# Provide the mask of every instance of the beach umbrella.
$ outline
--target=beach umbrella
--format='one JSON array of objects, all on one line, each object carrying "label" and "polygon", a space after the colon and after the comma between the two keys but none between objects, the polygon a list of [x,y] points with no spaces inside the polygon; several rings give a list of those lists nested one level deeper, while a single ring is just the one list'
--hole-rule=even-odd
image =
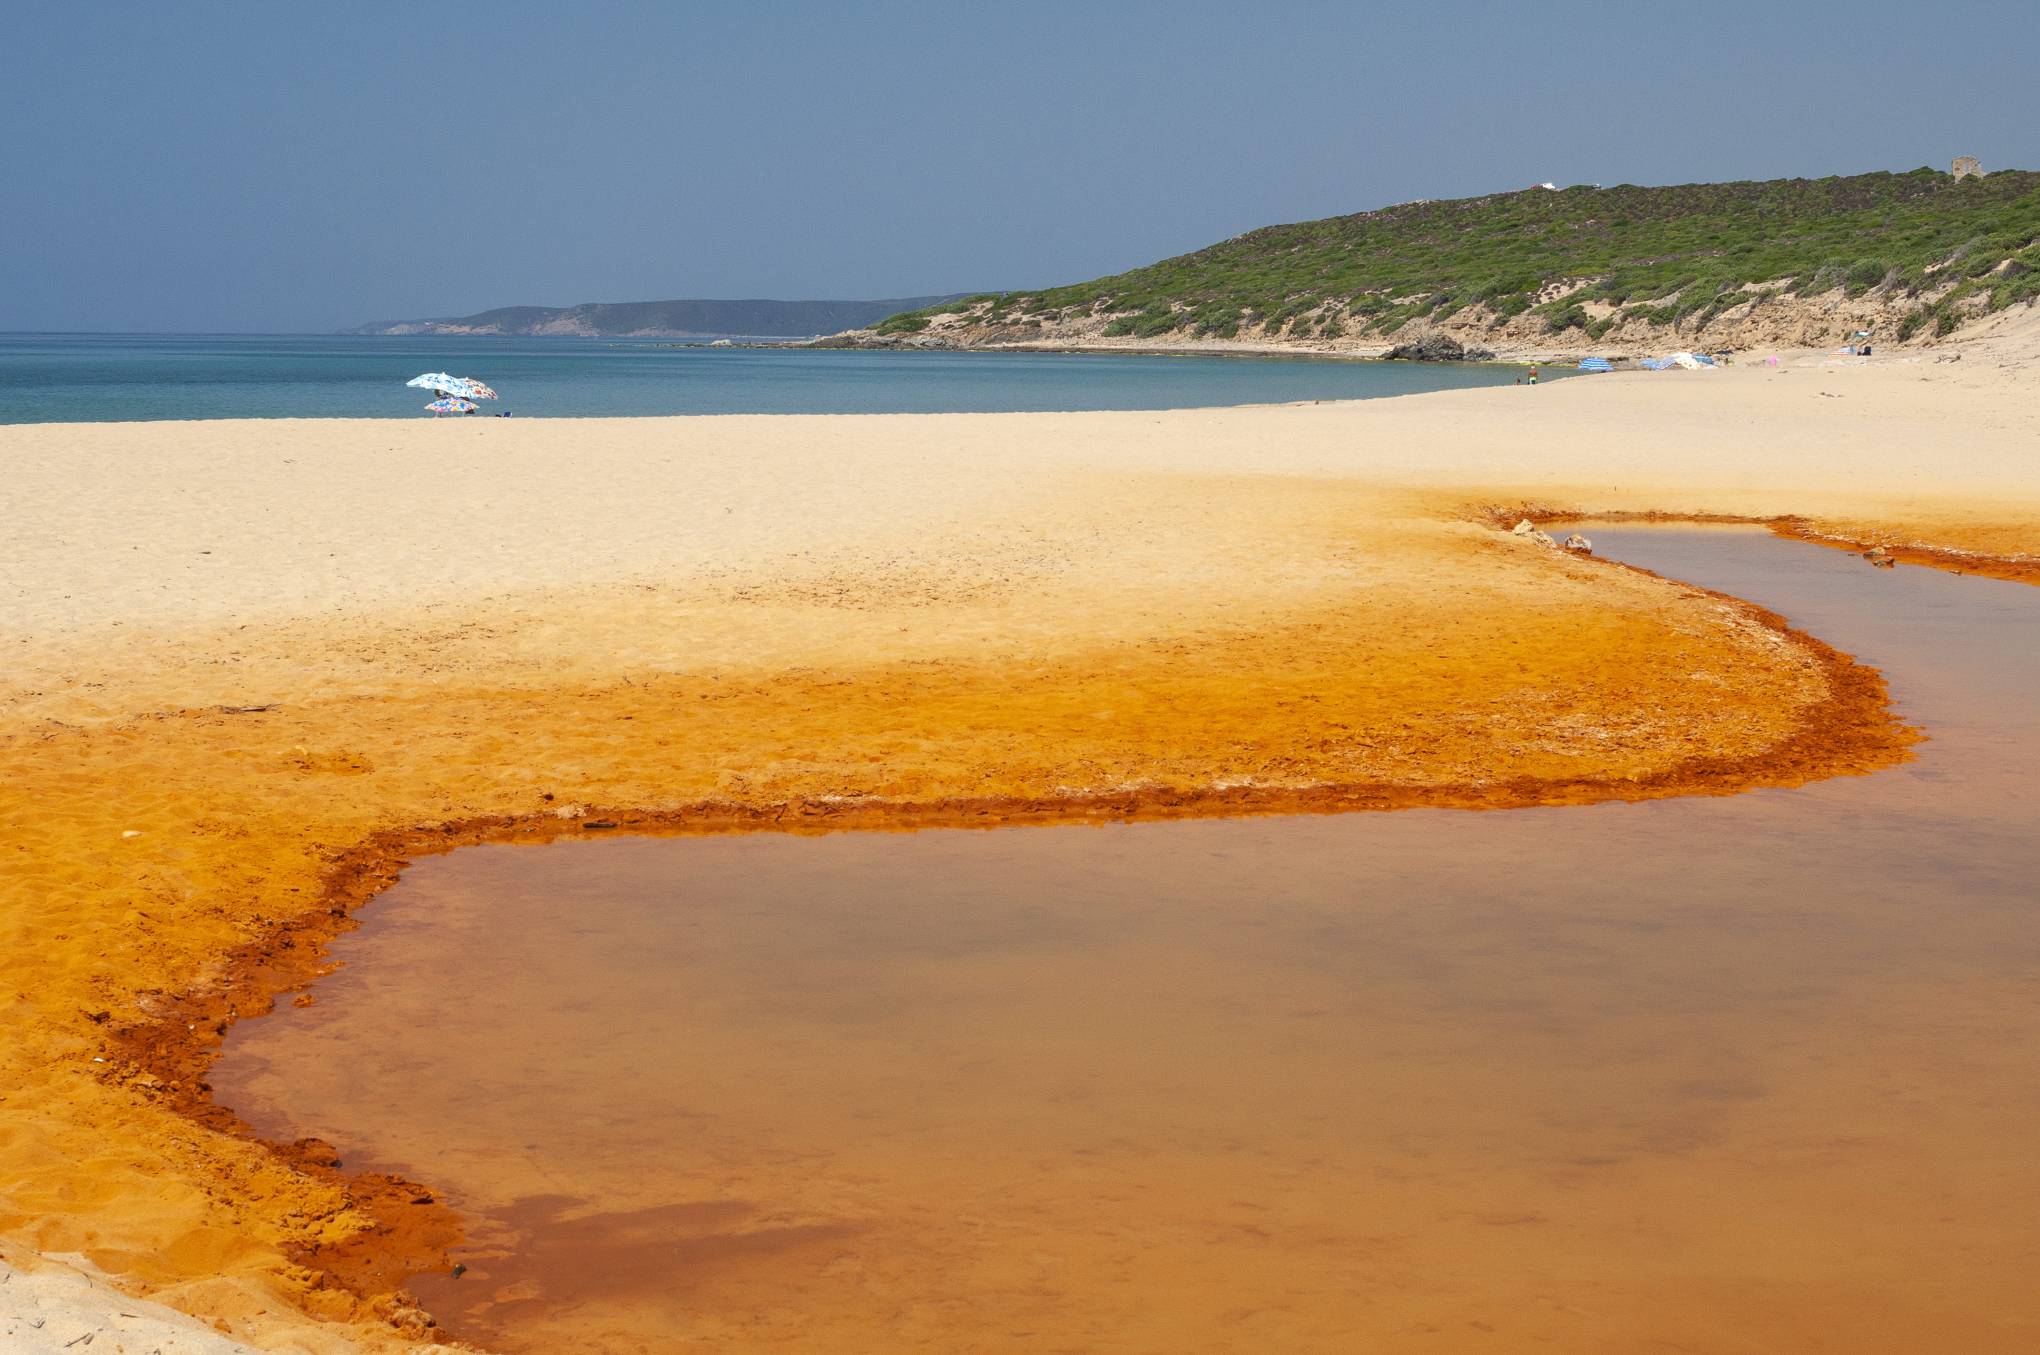
[{"label": "beach umbrella", "polygon": [[406,383],[407,386],[428,389],[443,395],[467,399],[499,399],[497,392],[486,384],[474,379],[439,372],[422,374]]},{"label": "beach umbrella", "polygon": [[427,404],[424,409],[436,414],[451,413],[467,414],[475,411],[477,407],[473,402],[454,396],[448,396]]}]

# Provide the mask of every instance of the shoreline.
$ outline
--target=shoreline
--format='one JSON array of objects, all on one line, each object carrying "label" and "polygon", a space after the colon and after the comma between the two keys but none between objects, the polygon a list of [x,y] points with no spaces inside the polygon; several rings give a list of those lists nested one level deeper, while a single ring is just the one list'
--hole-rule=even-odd
[{"label": "shoreline", "polygon": [[[854,342],[828,342],[844,335],[791,344],[732,345],[736,347],[791,347],[834,352],[947,353],[1055,353],[1081,355],[1191,356],[1244,358],[1269,357],[1348,362],[1402,361],[1417,365],[1514,367],[1536,365],[1571,368],[1590,356],[1625,361],[1682,351],[1775,356],[1804,364],[1839,356],[1834,349],[1789,343],[1741,345],[1708,344],[1668,333],[1639,344],[1635,339],[1575,342],[1555,333],[1548,342],[1521,342],[1500,334],[1480,343],[1492,355],[1486,358],[1443,360],[1389,358],[1389,353],[1410,339],[1384,335],[1370,342],[1347,341],[1187,338],[1171,342],[1152,339],[1108,339],[1101,336],[1042,339],[931,340],[920,334],[863,337],[865,332]],[[1916,361],[1936,353],[1960,351],[1965,334],[1951,337],[1877,343],[1869,361]]]},{"label": "shoreline", "polygon": [[1891,560],[1960,575],[1970,575],[2040,585],[2040,557],[1990,554],[1885,538],[1873,539],[1821,532],[1803,515],[1761,517],[1720,514],[1686,514],[1649,511],[1597,512],[1528,506],[1518,512],[1495,507],[1478,516],[1488,525],[1505,530],[1515,520],[1527,520],[1539,527],[1585,523],[1618,523],[1761,526],[1781,537],[1854,555],[1880,551]]},{"label": "shoreline", "polygon": [[1395,344],[1387,342],[1348,348],[1318,347],[1275,341],[1197,339],[1167,345],[1144,339],[1129,342],[1048,340],[951,344],[875,343],[826,346],[811,342],[792,346],[818,351],[975,354],[1025,354],[1114,355],[1164,357],[1269,358],[1337,362],[1404,362],[1412,366],[1515,367],[1533,365],[1573,366],[1582,358],[1604,352],[1598,346],[1573,350],[1496,350],[1491,358],[1438,361],[1387,358]]}]

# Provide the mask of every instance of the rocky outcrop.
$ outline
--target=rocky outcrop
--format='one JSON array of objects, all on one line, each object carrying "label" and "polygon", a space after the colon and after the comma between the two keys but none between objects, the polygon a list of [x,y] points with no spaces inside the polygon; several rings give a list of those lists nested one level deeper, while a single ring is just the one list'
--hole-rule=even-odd
[{"label": "rocky outcrop", "polygon": [[949,350],[977,346],[941,336],[922,333],[881,333],[871,330],[854,330],[813,340],[806,347],[821,349],[912,350]]},{"label": "rocky outcrop", "polygon": [[1441,332],[1431,332],[1411,341],[1395,345],[1382,355],[1385,359],[1430,362],[1484,361],[1493,360],[1493,352],[1482,347],[1465,345],[1461,341]]}]

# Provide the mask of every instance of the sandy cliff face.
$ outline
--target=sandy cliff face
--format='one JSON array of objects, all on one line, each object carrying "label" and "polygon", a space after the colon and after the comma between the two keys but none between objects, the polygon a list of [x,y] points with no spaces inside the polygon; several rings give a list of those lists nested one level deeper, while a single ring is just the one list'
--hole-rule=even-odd
[{"label": "sandy cliff face", "polygon": [[[1839,288],[1816,296],[1791,296],[1758,289],[1747,300],[1700,323],[1656,324],[1638,319],[1619,320],[1596,337],[1579,328],[1554,331],[1545,317],[1527,313],[1505,318],[1482,306],[1467,307],[1440,321],[1418,318],[1387,332],[1353,330],[1335,337],[1270,335],[1263,325],[1245,326],[1233,338],[1199,335],[1189,326],[1145,338],[1107,334],[1116,313],[1104,312],[1045,321],[987,320],[985,304],[964,312],[932,316],[925,329],[907,334],[883,334],[873,329],[851,331],[825,343],[849,347],[952,348],[1057,347],[1279,351],[1371,357],[1426,334],[1441,333],[1472,349],[1485,349],[1504,359],[1569,358],[1592,354],[1644,356],[1674,351],[1741,352],[1831,347],[1845,343],[1859,330],[1870,330],[1875,346],[1920,348],[1944,343],[1970,330],[1984,315],[1980,304],[1958,311],[1964,325],[1952,335],[1936,336],[1933,324],[1923,324],[1903,344],[1897,337],[1901,321],[1922,306],[1922,298],[1873,291],[1854,296]],[[1588,301],[1580,307],[1590,322],[1604,322],[1616,308]],[[1540,299],[1559,299],[1567,289],[1562,282]]]}]

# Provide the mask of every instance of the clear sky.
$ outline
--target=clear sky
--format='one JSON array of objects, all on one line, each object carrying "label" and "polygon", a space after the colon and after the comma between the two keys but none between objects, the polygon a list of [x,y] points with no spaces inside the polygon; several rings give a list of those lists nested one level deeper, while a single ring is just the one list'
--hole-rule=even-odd
[{"label": "clear sky", "polygon": [[467,4],[0,0],[0,330],[310,331],[513,304],[704,297],[851,298],[1017,287],[1083,279],[1189,250],[1259,225],[1556,181],[1648,184],[1905,169],[1975,153],[1990,167],[2040,168],[2040,35],[2031,0],[1714,3],[1120,3],[746,0]]}]

